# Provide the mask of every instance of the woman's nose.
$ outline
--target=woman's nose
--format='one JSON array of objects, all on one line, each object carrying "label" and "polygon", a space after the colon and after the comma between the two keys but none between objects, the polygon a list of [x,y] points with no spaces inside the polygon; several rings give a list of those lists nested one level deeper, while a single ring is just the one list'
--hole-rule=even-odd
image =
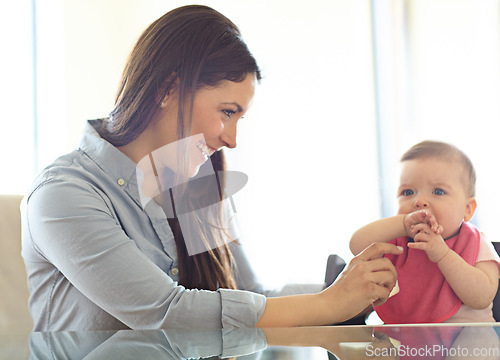
[{"label": "woman's nose", "polygon": [[222,133],[220,137],[220,138],[224,145],[225,146],[232,149],[236,147],[237,145],[236,139],[237,131],[237,125],[235,124],[226,124]]}]

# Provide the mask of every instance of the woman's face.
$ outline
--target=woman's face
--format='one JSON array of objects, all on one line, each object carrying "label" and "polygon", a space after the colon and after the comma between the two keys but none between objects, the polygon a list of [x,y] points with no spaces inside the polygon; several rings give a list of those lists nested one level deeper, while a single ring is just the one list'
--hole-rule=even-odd
[{"label": "woman's face", "polygon": [[[215,152],[225,147],[232,148],[236,147],[237,122],[246,112],[250,106],[255,92],[256,79],[254,74],[248,74],[243,81],[239,82],[224,80],[216,87],[207,87],[199,89],[195,94],[192,116],[191,134],[189,138],[181,141],[188,141],[187,146],[190,152],[181,158],[189,160],[187,177],[192,177],[197,174],[201,165]],[[177,106],[178,100],[175,90],[165,101],[158,120],[153,123],[150,135],[151,144],[156,152],[161,147],[168,145],[168,154],[162,151],[165,156],[162,162],[164,166],[168,166],[173,172],[178,172],[180,168],[177,164],[177,152],[178,146],[172,146],[177,140]]]}]

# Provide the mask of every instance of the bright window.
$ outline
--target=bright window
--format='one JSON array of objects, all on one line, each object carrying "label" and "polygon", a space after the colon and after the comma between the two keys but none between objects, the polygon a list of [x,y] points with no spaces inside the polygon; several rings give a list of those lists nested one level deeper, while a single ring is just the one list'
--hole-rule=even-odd
[{"label": "bright window", "polygon": [[473,220],[494,242],[499,240],[497,205],[500,200],[500,194],[495,190],[500,169],[495,159],[500,155],[500,105],[500,0],[475,1],[471,0],[433,0],[403,1],[399,0],[390,2],[374,2],[377,6],[375,13],[375,39],[379,44],[377,53],[379,124],[381,124],[381,148],[384,160],[382,170],[385,209],[385,215],[393,214],[395,210],[399,156],[412,145],[424,139],[440,140],[453,143],[469,155],[477,171],[477,194],[478,208]]},{"label": "bright window", "polygon": [[[430,138],[453,142],[471,156],[478,173],[478,210],[475,220],[493,239],[497,238],[495,205],[499,200],[494,187],[498,171],[495,160],[500,154],[500,107],[500,48],[499,0],[376,0],[314,0],[306,3],[262,0],[207,0],[200,3],[214,7],[238,24],[247,43],[259,62],[264,76],[251,109],[239,126],[238,149],[227,152],[230,168],[249,174],[248,186],[234,196],[246,247],[257,273],[266,284],[273,285],[283,282],[322,282],[327,255],[336,253],[349,260],[348,242],[351,234],[360,226],[379,217],[394,214],[399,155],[419,140]],[[0,135],[0,156],[5,169],[0,185],[1,193],[24,193],[38,170],[60,155],[76,148],[86,119],[107,116],[112,107],[116,88],[127,55],[140,32],[151,22],[170,9],[191,2],[170,0],[128,1],[117,0],[55,1],[19,0],[0,7],[0,29],[7,56],[0,57],[2,119],[4,131]]]},{"label": "bright window", "polygon": [[2,170],[0,180],[0,193],[20,193],[25,192],[33,177],[37,161],[34,152],[36,144],[34,121],[34,85],[33,30],[32,7],[31,0],[19,0],[10,2],[0,2],[0,37],[2,45],[0,60],[0,102],[2,131],[0,131],[0,158],[2,165]]}]

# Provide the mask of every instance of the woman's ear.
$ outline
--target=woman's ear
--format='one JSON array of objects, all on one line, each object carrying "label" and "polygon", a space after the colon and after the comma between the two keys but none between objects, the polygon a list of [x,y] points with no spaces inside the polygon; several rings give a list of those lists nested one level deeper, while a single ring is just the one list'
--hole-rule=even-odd
[{"label": "woman's ear", "polygon": [[466,205],[466,209],[464,219],[465,221],[469,221],[472,217],[474,214],[477,207],[477,203],[475,199],[476,198],[470,198],[467,203]]},{"label": "woman's ear", "polygon": [[164,82],[162,87],[158,92],[158,96],[157,101],[159,104],[160,108],[164,108],[166,107],[171,96],[176,90],[179,83],[179,80],[177,76],[177,73],[173,72]]}]

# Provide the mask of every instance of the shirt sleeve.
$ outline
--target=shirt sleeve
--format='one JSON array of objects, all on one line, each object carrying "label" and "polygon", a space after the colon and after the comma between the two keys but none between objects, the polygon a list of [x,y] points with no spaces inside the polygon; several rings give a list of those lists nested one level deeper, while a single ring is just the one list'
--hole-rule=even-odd
[{"label": "shirt sleeve", "polygon": [[175,328],[188,328],[254,327],[264,311],[266,297],[251,292],[222,290],[216,291],[188,290],[174,282],[169,276],[140,251],[133,239],[129,238],[114,215],[112,206],[101,191],[90,183],[79,179],[51,181],[42,185],[29,197],[27,205],[27,220],[29,235],[33,246],[40,255],[54,266],[83,294],[95,304],[132,329]]},{"label": "shirt sleeve", "polygon": [[487,238],[485,234],[481,232],[480,245],[478,256],[476,262],[476,263],[484,261],[496,261],[499,266],[499,272],[500,270],[500,257],[496,251],[493,245]]}]

